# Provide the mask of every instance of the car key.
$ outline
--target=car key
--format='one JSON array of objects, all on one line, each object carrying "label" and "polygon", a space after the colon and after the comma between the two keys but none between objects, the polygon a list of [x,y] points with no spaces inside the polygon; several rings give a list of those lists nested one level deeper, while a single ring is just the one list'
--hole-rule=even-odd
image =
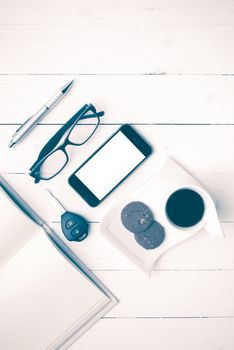
[{"label": "car key", "polygon": [[61,227],[64,234],[66,238],[70,241],[75,241],[79,242],[82,241],[88,236],[89,224],[85,218],[77,214],[67,211],[61,203],[54,195],[50,190],[47,190],[51,197],[59,210],[61,214]]}]

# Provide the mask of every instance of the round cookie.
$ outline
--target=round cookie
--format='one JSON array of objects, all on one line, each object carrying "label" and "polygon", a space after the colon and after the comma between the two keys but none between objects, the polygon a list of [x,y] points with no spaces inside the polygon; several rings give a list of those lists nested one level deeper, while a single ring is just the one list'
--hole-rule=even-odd
[{"label": "round cookie", "polygon": [[121,221],[125,228],[134,233],[139,233],[144,231],[150,226],[153,221],[153,215],[149,207],[143,203],[141,202],[135,201],[128,204],[128,205],[124,207],[121,213]]},{"label": "round cookie", "polygon": [[161,245],[165,238],[165,231],[162,225],[155,220],[154,220],[150,226],[143,232],[137,234],[135,233],[134,235],[135,239],[139,245],[141,245],[144,249],[149,250],[154,249]]}]

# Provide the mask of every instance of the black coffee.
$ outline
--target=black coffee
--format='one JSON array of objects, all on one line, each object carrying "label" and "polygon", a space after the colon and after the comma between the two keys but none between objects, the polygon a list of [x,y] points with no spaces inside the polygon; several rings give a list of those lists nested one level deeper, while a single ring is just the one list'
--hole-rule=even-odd
[{"label": "black coffee", "polygon": [[201,196],[195,191],[191,189],[180,189],[171,194],[166,204],[166,212],[168,217],[171,222],[177,226],[187,228],[195,225],[202,219],[204,212],[205,207],[204,202]]}]

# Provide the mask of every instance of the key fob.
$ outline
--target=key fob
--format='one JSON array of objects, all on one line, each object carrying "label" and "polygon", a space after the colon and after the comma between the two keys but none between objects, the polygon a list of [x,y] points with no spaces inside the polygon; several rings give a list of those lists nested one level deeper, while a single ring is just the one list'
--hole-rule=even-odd
[{"label": "key fob", "polygon": [[62,230],[66,238],[70,241],[75,241],[79,242],[84,240],[88,235],[89,224],[88,223],[86,219],[81,216],[80,215],[69,212],[65,212],[61,217],[61,224]]}]

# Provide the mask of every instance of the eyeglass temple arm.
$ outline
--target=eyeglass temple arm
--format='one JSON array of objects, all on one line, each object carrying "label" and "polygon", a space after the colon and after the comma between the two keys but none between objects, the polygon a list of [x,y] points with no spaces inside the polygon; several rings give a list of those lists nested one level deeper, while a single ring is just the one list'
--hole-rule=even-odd
[{"label": "eyeglass temple arm", "polygon": [[[54,149],[61,139],[62,137],[69,128],[75,123],[79,120],[79,117],[89,106],[90,105],[85,105],[65,124],[60,128],[52,138],[48,141],[39,154],[37,159],[30,169],[31,170],[35,167],[40,160],[46,156]],[[92,118],[97,117],[95,116],[101,117],[105,114],[102,110],[101,112],[89,114],[87,115],[85,114],[86,112],[80,118],[81,119],[85,119]],[[88,108],[87,113],[89,110]]]},{"label": "eyeglass temple arm", "polygon": [[87,114],[86,116],[86,114],[81,117],[80,120],[82,120],[90,118],[95,118],[96,116],[101,117],[105,114],[104,113],[103,111],[99,112],[98,112],[94,114],[93,113],[91,114]]}]

